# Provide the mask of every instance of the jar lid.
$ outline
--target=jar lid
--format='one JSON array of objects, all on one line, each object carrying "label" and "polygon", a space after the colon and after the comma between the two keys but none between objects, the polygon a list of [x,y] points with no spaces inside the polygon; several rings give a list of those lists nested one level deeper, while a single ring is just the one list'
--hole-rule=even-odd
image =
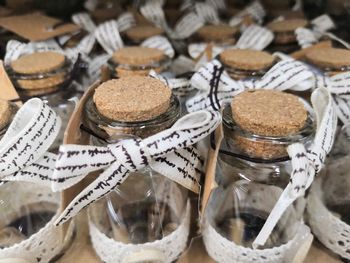
[{"label": "jar lid", "polygon": [[138,25],[136,26],[131,28],[127,30],[126,31],[125,33],[128,38],[135,41],[141,41],[153,36],[160,35],[164,33],[164,30],[161,28],[150,25]]},{"label": "jar lid", "polygon": [[322,67],[329,67],[333,68],[348,67],[350,66],[350,51],[346,49],[337,48],[333,48],[329,48],[315,49],[311,50],[305,54],[305,57],[307,61],[317,66]]},{"label": "jar lid", "polygon": [[158,62],[165,58],[165,55],[163,51],[159,49],[154,48],[142,47],[137,46],[135,47],[127,47],[119,49],[113,54],[112,58],[113,62],[120,64],[136,66],[143,65],[148,65],[153,63]]},{"label": "jar lid", "polygon": [[46,73],[57,69],[63,66],[65,62],[65,56],[59,53],[48,51],[50,52],[38,52],[22,56],[16,60],[11,62],[11,66],[13,71],[17,73],[23,74],[27,74]]},{"label": "jar lid", "polygon": [[150,120],[166,112],[170,105],[171,91],[164,83],[159,80],[149,77],[134,76],[132,77],[122,77],[124,78],[110,80],[101,84],[95,91],[93,98],[96,107],[100,114],[112,120],[129,122]]},{"label": "jar lid", "polygon": [[249,91],[243,92],[233,99],[231,104],[233,120],[244,130],[256,135],[267,136],[285,136],[294,134],[300,131],[305,125],[308,115],[306,108],[297,96],[279,91],[269,90],[253,90]]},{"label": "jar lid", "polygon": [[0,100],[0,130],[6,127],[9,123],[11,119],[12,113],[12,108],[9,102],[4,100]]},{"label": "jar lid", "polygon": [[229,49],[224,51],[219,55],[222,62],[228,66],[239,69],[246,70],[261,70],[271,66],[275,62],[275,57],[268,53],[269,52],[260,51],[245,49]]},{"label": "jar lid", "polygon": [[228,40],[234,40],[234,35],[238,32],[238,28],[227,25],[206,25],[202,27],[196,33],[198,37],[206,41],[214,41],[216,42]]},{"label": "jar lid", "polygon": [[275,33],[279,33],[292,32],[294,33],[295,30],[300,27],[304,27],[308,25],[308,21],[304,19],[285,19],[287,20],[276,21],[272,22],[266,26]]}]

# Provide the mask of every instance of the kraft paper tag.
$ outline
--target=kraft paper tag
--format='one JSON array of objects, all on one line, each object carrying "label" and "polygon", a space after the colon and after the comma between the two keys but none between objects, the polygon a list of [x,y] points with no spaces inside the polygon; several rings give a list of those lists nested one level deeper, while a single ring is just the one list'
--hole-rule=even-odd
[{"label": "kraft paper tag", "polygon": [[22,37],[31,41],[41,41],[76,31],[80,29],[79,26],[72,23],[65,23],[58,19],[46,16],[46,15],[35,13],[34,14],[15,16],[6,17],[0,19],[0,26]]},{"label": "kraft paper tag", "polygon": [[20,102],[19,96],[13,85],[8,76],[5,70],[2,59],[1,61],[0,59],[0,84],[1,90],[0,95],[0,99],[10,101],[17,101],[17,103],[19,106],[23,103]]}]

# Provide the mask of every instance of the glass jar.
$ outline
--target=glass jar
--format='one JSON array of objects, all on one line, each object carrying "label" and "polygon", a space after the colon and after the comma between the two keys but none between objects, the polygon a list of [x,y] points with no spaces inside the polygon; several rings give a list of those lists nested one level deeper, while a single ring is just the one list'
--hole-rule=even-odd
[{"label": "glass jar", "polygon": [[78,61],[74,64],[66,57],[65,58],[64,63],[57,68],[50,71],[38,73],[26,74],[16,72],[12,67],[11,64],[6,66],[6,69],[22,101],[25,102],[31,98],[38,97],[44,101],[60,116],[62,123],[59,133],[55,141],[49,149],[55,153],[63,142],[64,132],[75,106],[75,102],[81,95],[76,84],[73,80],[76,74]]},{"label": "glass jar", "polygon": [[350,166],[350,153],[349,149],[350,145],[348,127],[343,127],[337,135],[334,146],[327,159],[326,165],[312,186],[308,197],[307,212],[307,219],[312,231],[318,239],[328,248],[343,258],[345,263],[350,260],[350,252],[349,248],[350,238],[350,217],[349,213],[350,205],[350,196],[349,192],[350,182],[349,170]]},{"label": "glass jar", "polygon": [[[139,171],[131,173],[125,181],[115,190],[110,193],[107,197],[97,201],[95,205],[90,208],[92,219],[100,231],[115,241],[127,244],[141,244],[161,239],[173,232],[180,224],[184,215],[187,201],[187,190],[177,184],[166,177],[153,171],[149,166]],[[172,95],[168,110],[162,114],[150,120],[134,122],[125,122],[113,121],[101,115],[95,105],[92,97],[87,100],[85,107],[83,124],[91,134],[90,140],[90,144],[95,145],[105,145],[118,142],[130,138],[145,138],[157,133],[172,126],[180,115],[180,106],[176,97]],[[171,200],[177,200],[175,203]]]},{"label": "glass jar", "polygon": [[[112,57],[108,62],[109,67],[113,77],[120,77],[137,75],[138,76],[147,76],[150,70],[152,69],[159,73],[163,72],[170,66],[171,62],[171,58],[165,55],[163,51],[153,48],[133,46],[134,47],[128,47],[122,48],[115,52]],[[119,58],[118,54],[123,54],[121,58]]]},{"label": "glass jar", "polygon": [[238,80],[250,78],[255,78],[262,77],[274,64],[278,62],[278,59],[267,52],[254,50],[244,49],[228,49],[219,54],[219,58],[221,62],[225,68],[225,71],[229,74],[232,79]]},{"label": "glass jar", "polygon": [[[296,133],[283,136],[270,136],[253,134],[239,126],[235,120],[230,106],[226,106],[223,111],[223,126],[224,136],[219,152],[216,169],[216,181],[220,187],[213,193],[210,207],[211,211],[206,214],[208,220],[217,233],[231,241],[236,245],[246,248],[252,248],[252,244],[264,225],[267,218],[289,181],[292,169],[286,148],[293,143],[302,143],[307,146],[311,144],[314,134],[314,114],[309,106],[305,106],[307,110],[307,118],[302,128]],[[258,249],[276,248],[291,242],[302,224],[301,220],[303,212],[300,200],[286,212],[275,228],[264,246]],[[242,262],[251,262],[246,259]],[[306,105],[308,102],[302,101]]]}]

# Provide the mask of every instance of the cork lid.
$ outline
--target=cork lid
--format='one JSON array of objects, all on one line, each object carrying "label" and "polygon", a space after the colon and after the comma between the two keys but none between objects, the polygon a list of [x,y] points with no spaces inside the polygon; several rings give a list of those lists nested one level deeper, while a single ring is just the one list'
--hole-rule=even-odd
[{"label": "cork lid", "polygon": [[161,28],[150,25],[138,25],[129,29],[125,32],[128,38],[135,41],[141,41],[153,36],[160,35],[164,33],[164,30]]},{"label": "cork lid", "polygon": [[268,53],[263,51],[259,51],[246,49],[229,49],[224,51],[220,54],[220,58],[223,63],[231,67],[244,70],[260,70],[269,67],[274,63],[275,57]]},{"label": "cork lid", "polygon": [[46,73],[54,70],[60,67],[64,64],[65,60],[65,56],[59,53],[48,51],[50,52],[39,52],[21,56],[20,58],[12,62],[11,61],[11,66],[14,71],[18,73],[25,74]]},{"label": "cork lid", "polygon": [[207,41],[222,41],[230,39],[234,39],[234,35],[238,32],[238,28],[237,27],[233,27],[226,25],[206,25],[202,27],[196,32],[197,36]]},{"label": "cork lid", "polygon": [[12,111],[10,103],[8,101],[2,100],[0,98],[0,130],[7,126],[9,123],[12,113]]},{"label": "cork lid", "polygon": [[127,47],[119,49],[113,54],[112,59],[113,61],[119,64],[123,64],[135,66],[145,65],[150,64],[161,61],[165,56],[164,52],[161,50],[155,48],[141,47]]},{"label": "cork lid", "polygon": [[169,107],[171,95],[171,90],[161,81],[150,77],[135,76],[131,77],[122,77],[124,78],[110,80],[101,84],[95,91],[93,98],[96,107],[100,114],[112,120],[129,122],[150,120],[166,112]]},{"label": "cork lid", "polygon": [[242,129],[254,134],[265,136],[285,136],[295,134],[303,128],[307,119],[307,111],[302,103],[297,96],[279,91],[269,90],[253,90],[243,92],[234,98],[231,104],[232,114],[235,121]]},{"label": "cork lid", "polygon": [[305,54],[305,57],[307,61],[320,67],[333,67],[338,68],[336,67],[350,66],[350,50],[338,48],[333,48],[329,48],[315,49],[311,50]]},{"label": "cork lid", "polygon": [[276,33],[288,32],[293,31],[300,27],[304,27],[308,25],[308,21],[304,19],[285,19],[287,20],[276,21],[272,22],[266,26],[269,28],[269,29]]}]

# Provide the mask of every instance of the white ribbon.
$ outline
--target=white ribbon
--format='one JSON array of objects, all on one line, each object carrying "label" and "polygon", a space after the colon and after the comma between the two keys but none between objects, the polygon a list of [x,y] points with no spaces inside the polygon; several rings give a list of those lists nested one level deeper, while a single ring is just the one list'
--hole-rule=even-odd
[{"label": "white ribbon", "polygon": [[[17,195],[27,197],[19,202],[13,202],[9,205],[13,211],[18,211],[25,206],[44,202],[48,202],[59,205],[59,197],[50,190],[51,184],[55,180],[52,176],[56,155],[48,152],[46,152],[57,136],[61,123],[60,119],[51,108],[38,98],[34,98],[29,100],[19,109],[14,118],[0,142],[0,186],[0,191],[5,195],[9,195],[15,191]],[[56,215],[42,228],[36,233],[32,235],[28,238],[12,246],[0,249],[0,259],[4,259],[14,257],[18,257],[31,261],[38,261],[46,263],[63,249],[64,244],[58,237],[61,235],[60,228],[55,227],[53,223],[56,219],[58,215]],[[6,212],[11,212],[8,206]]]},{"label": "white ribbon", "polygon": [[326,36],[333,40],[338,42],[340,43],[347,48],[350,49],[350,44],[334,35],[328,31],[335,28],[336,26],[332,19],[328,16],[329,15],[324,14],[312,20],[311,23],[314,27],[311,29],[303,28],[299,28],[295,30],[295,33],[299,44],[302,48],[306,48],[317,43],[320,39],[321,37]]},{"label": "white ribbon", "polygon": [[223,65],[218,60],[214,60],[208,63],[194,74],[191,80],[191,85],[203,92],[201,92],[187,101],[186,105],[189,112],[208,108],[216,110],[220,109],[225,103],[230,103],[233,97],[242,92],[248,89],[275,89],[280,91],[289,89],[299,91],[309,89],[310,80],[312,81],[314,75],[304,63],[291,59],[287,59],[279,62],[272,67],[263,77],[259,79],[240,81],[233,80],[224,69]]},{"label": "white ribbon", "polygon": [[229,23],[231,26],[235,26],[239,25],[242,21],[244,17],[248,15],[252,17],[258,24],[262,24],[263,20],[266,15],[266,12],[264,8],[260,2],[258,1],[254,1],[244,9],[240,12],[234,16],[230,19]]},{"label": "white ribbon", "polygon": [[59,225],[70,219],[85,207],[104,196],[117,187],[133,172],[141,169],[149,165],[152,169],[191,190],[197,192],[199,191],[199,177],[201,173],[203,164],[196,149],[191,146],[211,133],[219,124],[221,120],[220,114],[216,112],[204,111],[200,111],[185,116],[178,120],[171,128],[142,140],[140,139],[131,139],[123,140],[115,144],[111,144],[106,147],[75,145],[64,145],[60,147],[59,156],[55,166],[54,177],[57,180],[53,187],[55,191],[64,189],[72,186],[72,181],[65,182],[66,178],[75,178],[74,184],[81,180],[90,172],[106,168],[97,178],[78,195],[74,199],[66,208],[60,217],[56,222]]},{"label": "white ribbon", "polygon": [[194,7],[195,9],[196,14],[202,18],[205,22],[210,24],[214,24],[216,25],[221,23],[217,10],[211,5],[207,3],[203,2],[197,2]]},{"label": "white ribbon", "polygon": [[318,88],[313,93],[311,97],[312,102],[316,116],[317,128],[313,143],[307,151],[303,144],[297,143],[288,146],[287,150],[290,157],[293,169],[291,175],[290,182],[284,190],[276,204],[269,215],[263,227],[254,241],[253,246],[255,248],[264,244],[271,233],[273,229],[284,212],[297,198],[304,196],[306,189],[308,189],[313,181],[315,176],[323,167],[327,155],[331,150],[334,140],[337,123],[337,119],[335,111],[332,104],[332,97],[328,90],[324,88]]}]

